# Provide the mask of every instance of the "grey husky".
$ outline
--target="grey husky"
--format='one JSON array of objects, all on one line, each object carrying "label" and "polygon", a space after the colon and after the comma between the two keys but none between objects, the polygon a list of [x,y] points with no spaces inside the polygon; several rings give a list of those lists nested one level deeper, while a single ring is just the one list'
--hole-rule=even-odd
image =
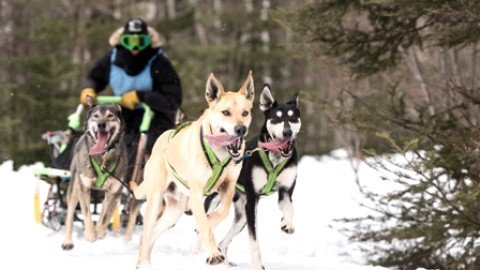
[{"label": "grey husky", "polygon": [[[123,136],[124,122],[121,113],[121,108],[118,104],[108,105],[96,105],[90,97],[88,101],[90,108],[85,125],[85,132],[78,140],[75,146],[70,170],[71,178],[67,192],[67,214],[65,222],[65,235],[61,248],[66,251],[74,248],[72,234],[75,210],[79,202],[83,217],[85,239],[92,242],[105,237],[108,225],[113,215],[114,210],[119,200],[127,171],[127,154]],[[105,195],[102,204],[99,219],[94,226],[90,209],[91,193],[93,189],[104,191]]]}]

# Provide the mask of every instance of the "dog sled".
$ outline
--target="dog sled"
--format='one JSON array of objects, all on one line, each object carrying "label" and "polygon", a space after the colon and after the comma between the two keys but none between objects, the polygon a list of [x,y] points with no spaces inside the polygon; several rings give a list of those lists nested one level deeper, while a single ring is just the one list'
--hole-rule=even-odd
[{"label": "dog sled", "polygon": [[[56,231],[60,230],[64,224],[67,210],[66,196],[67,190],[71,176],[70,171],[70,165],[72,161],[74,147],[77,140],[82,135],[83,131],[80,127],[84,105],[79,105],[74,113],[68,117],[69,123],[67,130],[49,131],[42,134],[42,138],[47,142],[50,159],[50,167],[43,167],[34,169],[33,173],[37,179],[34,197],[34,213],[36,222]],[[145,151],[145,147],[148,137],[147,132],[149,129],[151,120],[153,117],[153,112],[147,104],[141,103],[140,105],[144,110],[143,118],[139,129],[140,135],[138,141],[135,163],[131,177],[131,181],[138,179],[141,169],[144,163]],[[132,196],[129,192],[126,183],[120,202],[116,209],[111,224],[111,228],[116,231],[120,231],[120,226],[126,227],[129,220],[130,197]],[[104,193],[96,189],[91,191],[91,200],[92,214],[95,216],[99,214],[97,210],[101,205]],[[119,103],[121,98],[112,96],[99,96],[96,101],[100,104],[106,104]],[[44,181],[49,184],[48,190],[43,205],[40,201],[40,181]],[[75,215],[75,220],[82,221],[79,210]],[[135,224],[141,225],[141,218],[136,217]],[[118,211],[121,207],[122,211]]]}]

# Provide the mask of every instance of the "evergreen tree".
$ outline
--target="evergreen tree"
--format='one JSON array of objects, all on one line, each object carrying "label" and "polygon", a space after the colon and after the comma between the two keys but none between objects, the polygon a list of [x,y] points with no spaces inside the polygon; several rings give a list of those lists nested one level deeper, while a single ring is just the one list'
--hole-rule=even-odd
[{"label": "evergreen tree", "polygon": [[[387,194],[378,194],[374,191],[363,189],[360,178],[359,186],[367,197],[372,200],[377,215],[341,220],[352,241],[363,243],[371,263],[398,269],[414,269],[420,267],[436,269],[480,269],[480,258],[478,254],[480,231],[480,212],[479,135],[480,112],[478,107],[480,99],[476,81],[479,74],[476,68],[477,44],[480,37],[480,1],[357,1],[325,0],[309,5],[296,12],[291,24],[305,39],[317,55],[327,55],[339,64],[348,68],[347,76],[350,80],[350,86],[339,89],[339,99],[328,108],[335,115],[334,124],[353,129],[363,137],[363,153],[377,158],[371,165],[385,173],[385,181],[391,181],[392,191]],[[389,158],[391,153],[404,155],[403,161]],[[397,169],[389,171],[385,163],[395,164]],[[360,85],[368,81],[367,87],[351,87]]]}]

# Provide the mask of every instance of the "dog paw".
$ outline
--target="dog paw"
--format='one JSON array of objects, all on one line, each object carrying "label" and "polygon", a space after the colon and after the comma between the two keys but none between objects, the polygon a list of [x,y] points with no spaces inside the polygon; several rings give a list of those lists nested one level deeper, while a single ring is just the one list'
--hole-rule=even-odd
[{"label": "dog paw", "polygon": [[286,233],[289,234],[293,234],[295,231],[293,224],[290,222],[292,221],[288,222],[284,219],[286,218],[282,218],[281,221],[281,230]]},{"label": "dog paw", "polygon": [[73,249],[74,248],[74,244],[72,243],[63,243],[61,246],[63,250],[68,251]]},{"label": "dog paw", "polygon": [[281,230],[286,233],[289,234],[293,234],[295,231],[294,227],[293,226],[293,225],[292,225],[285,224],[281,225]]},{"label": "dog paw", "polygon": [[104,228],[97,228],[96,231],[96,239],[99,240],[97,239],[101,239],[105,238],[106,234],[106,229]]},{"label": "dog paw", "polygon": [[223,255],[220,255],[216,256],[210,257],[206,259],[206,263],[210,265],[214,265],[219,264],[225,261],[225,257]]},{"label": "dog paw", "polygon": [[84,233],[84,237],[87,241],[92,242],[94,242],[96,239],[96,233],[92,231],[85,231]]},{"label": "dog paw", "polygon": [[130,234],[125,234],[124,239],[124,243],[127,244],[131,243],[132,241],[132,235]]}]

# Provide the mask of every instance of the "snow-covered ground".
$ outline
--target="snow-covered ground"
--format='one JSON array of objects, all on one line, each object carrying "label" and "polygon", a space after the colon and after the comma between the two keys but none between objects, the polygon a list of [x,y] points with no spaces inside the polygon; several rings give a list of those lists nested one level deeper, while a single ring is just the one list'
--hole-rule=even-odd
[{"label": "snow-covered ground", "polygon": [[[358,202],[362,200],[357,188],[353,171],[344,151],[338,150],[329,155],[320,157],[304,156],[300,162],[296,188],[293,199],[295,234],[287,235],[280,230],[280,222],[281,214],[278,208],[276,194],[261,200],[258,208],[259,240],[263,262],[266,269],[287,270],[383,270],[387,268],[367,265],[356,245],[348,242],[346,237],[330,226],[335,218],[349,217],[367,214],[368,210],[359,206]],[[37,181],[32,172],[32,168],[41,167],[40,163],[22,167],[17,171],[13,171],[13,161],[7,161],[0,165],[0,208],[2,215],[0,226],[0,247],[3,252],[0,261],[0,269],[27,269],[32,267],[51,270],[80,269],[135,269],[141,228],[137,227],[132,242],[124,243],[122,233],[109,232],[105,239],[92,243],[84,241],[81,223],[75,223],[74,240],[75,248],[71,251],[65,252],[60,248],[63,238],[63,227],[58,233],[34,222],[34,192]],[[190,254],[190,248],[195,238],[193,217],[184,215],[175,226],[159,237],[152,255],[152,262],[155,269],[166,269],[171,270],[182,269],[226,269],[237,270],[250,269],[250,259],[247,229],[237,236],[229,247],[229,260],[239,265],[234,268],[223,265],[210,266],[205,263],[206,255],[201,251],[197,254]],[[380,182],[378,173],[364,164],[360,164],[359,173],[362,184],[375,185]],[[231,224],[233,208],[229,218],[219,225],[215,233],[217,242],[222,239]],[[40,197],[43,204],[48,186],[45,181],[40,181]]]}]

